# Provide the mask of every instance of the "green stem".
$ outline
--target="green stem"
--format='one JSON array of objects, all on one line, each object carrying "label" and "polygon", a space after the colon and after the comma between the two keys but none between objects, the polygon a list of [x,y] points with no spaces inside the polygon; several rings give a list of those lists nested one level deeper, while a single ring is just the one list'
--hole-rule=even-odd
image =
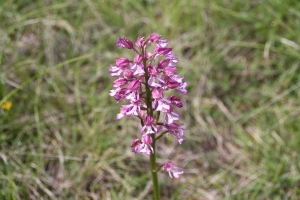
[{"label": "green stem", "polygon": [[154,147],[155,147],[155,139],[153,134],[151,134],[153,142],[152,145],[154,152],[153,154],[150,154],[150,163],[152,179],[153,184],[154,198],[155,200],[159,200],[160,198],[159,189],[157,173],[156,164],[156,155]]},{"label": "green stem", "polygon": [[[150,165],[152,178],[154,195],[154,199],[156,200],[160,200],[159,188],[158,181],[157,173],[156,168],[156,159],[155,142],[155,138],[154,134],[151,134],[152,140],[153,141],[151,146],[152,146],[154,153],[152,154],[150,154]],[[151,97],[152,96],[151,93],[150,87],[148,84],[149,77],[148,72],[147,66],[146,59],[144,56],[144,48],[142,48],[143,63],[145,72],[145,78],[146,96],[147,112],[147,114],[153,116],[152,102]]]}]

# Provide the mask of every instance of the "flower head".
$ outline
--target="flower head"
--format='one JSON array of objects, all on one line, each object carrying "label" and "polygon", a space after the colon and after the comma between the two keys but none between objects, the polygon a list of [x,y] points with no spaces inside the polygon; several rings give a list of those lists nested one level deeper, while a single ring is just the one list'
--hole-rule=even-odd
[{"label": "flower head", "polygon": [[[118,103],[122,101],[127,101],[129,102],[121,106],[120,111],[117,115],[117,119],[121,119],[125,117],[138,117],[141,122],[140,135],[141,139],[134,139],[131,145],[135,154],[153,154],[155,150],[155,144],[160,137],[164,136],[164,132],[174,136],[174,142],[181,144],[185,139],[184,133],[186,130],[182,125],[176,122],[180,120],[180,116],[173,110],[183,107],[183,104],[178,96],[167,96],[164,91],[171,90],[176,90],[180,93],[187,94],[187,83],[183,81],[184,77],[177,74],[177,64],[178,60],[172,52],[172,48],[169,47],[169,42],[160,35],[156,33],[151,33],[147,38],[143,37],[139,37],[134,44],[126,38],[118,38],[117,46],[131,50],[135,54],[132,59],[121,57],[115,59],[115,65],[111,65],[110,70],[111,77],[117,77],[113,84],[113,88],[109,93]],[[182,168],[174,166],[173,162],[167,162],[162,165],[164,170],[168,171],[171,178],[178,178],[183,172]],[[151,52],[148,47],[154,44],[154,50]],[[160,131],[162,134],[158,135]]]}]

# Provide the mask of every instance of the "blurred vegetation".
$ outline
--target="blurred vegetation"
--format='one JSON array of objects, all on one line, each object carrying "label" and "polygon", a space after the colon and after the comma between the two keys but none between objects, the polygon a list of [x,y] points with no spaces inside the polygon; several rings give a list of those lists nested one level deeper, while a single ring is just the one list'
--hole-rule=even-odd
[{"label": "blurred vegetation", "polygon": [[39,0],[35,1],[21,0],[5,0],[0,5],[0,105],[12,101],[12,108],[0,110],[0,199],[152,199],[151,181],[150,174],[145,172],[149,169],[148,158],[131,152],[130,143],[138,134],[139,122],[132,119],[114,120],[120,106],[107,94],[113,85],[108,70],[116,57],[133,56],[130,52],[115,46],[118,37],[126,37],[134,41],[139,36],[146,36],[155,31],[170,41],[176,55],[179,59],[178,69],[188,82],[188,95],[182,97],[185,107],[179,111],[187,130],[187,140],[180,146],[173,147],[172,138],[166,138],[159,146],[160,155],[158,162],[168,159],[185,168],[185,175],[173,181],[164,173],[159,173],[162,199],[300,199],[300,162],[299,157],[300,135],[300,103],[299,99],[300,75],[299,63],[300,53],[300,3],[296,0],[253,0],[249,1],[235,0],[193,0],[179,1],[127,0],[121,1],[109,0]]}]

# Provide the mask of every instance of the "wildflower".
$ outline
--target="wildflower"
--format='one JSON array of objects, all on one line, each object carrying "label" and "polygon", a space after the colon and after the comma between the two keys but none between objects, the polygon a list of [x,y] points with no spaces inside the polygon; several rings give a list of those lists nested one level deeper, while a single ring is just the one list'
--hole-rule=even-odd
[{"label": "wildflower", "polygon": [[12,101],[8,101],[4,102],[1,106],[1,107],[3,110],[7,110],[7,111],[11,109],[12,105]]},{"label": "wildflower", "polygon": [[163,169],[167,171],[168,171],[170,177],[173,178],[179,178],[179,175],[184,173],[182,168],[174,166],[175,165],[171,162],[167,162],[163,164]]},{"label": "wildflower", "polygon": [[[184,77],[177,74],[177,65],[178,60],[172,52],[172,48],[168,47],[169,43],[166,39],[161,39],[162,36],[156,33],[152,33],[149,37],[139,37],[134,44],[129,40],[125,38],[119,38],[117,42],[117,46],[131,50],[134,53],[133,60],[123,57],[115,58],[115,65],[111,65],[110,70],[111,77],[117,77],[113,84],[113,88],[109,93],[118,103],[124,100],[130,102],[121,106],[120,111],[115,118],[120,119],[127,117],[138,117],[141,122],[141,138],[133,140],[131,146],[134,153],[139,154],[143,153],[148,155],[155,156],[155,142],[165,134],[157,135],[161,132],[167,132],[167,135],[173,135],[175,143],[181,144],[185,139],[184,134],[186,130],[182,124],[176,122],[180,120],[179,114],[174,111],[174,108],[182,108],[183,104],[178,96],[167,96],[163,93],[167,90],[176,90],[183,94],[187,93],[186,87],[187,83],[183,81]],[[182,168],[174,166],[173,162],[167,162],[162,165],[164,170],[168,171],[171,178],[178,178],[183,172]],[[153,52],[148,51],[147,47],[155,44]],[[155,165],[151,165],[151,169],[155,171]]]}]

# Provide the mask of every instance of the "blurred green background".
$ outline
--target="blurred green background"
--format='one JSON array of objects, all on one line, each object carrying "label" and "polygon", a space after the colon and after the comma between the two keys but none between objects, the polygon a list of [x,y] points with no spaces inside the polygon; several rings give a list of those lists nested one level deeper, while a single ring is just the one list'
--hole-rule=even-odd
[{"label": "blurred green background", "polygon": [[188,94],[182,97],[184,107],[178,111],[187,129],[187,140],[180,146],[174,146],[172,138],[165,138],[158,146],[158,163],[170,160],[185,169],[185,174],[178,179],[170,179],[166,173],[159,173],[162,199],[190,200],[239,199],[300,199],[300,162],[299,158],[300,136],[300,103],[299,99],[300,75],[299,63],[300,53],[300,2],[296,0],[202,0],[168,1],[140,0],[35,0],[7,0],[0,3],[0,104],[11,101],[13,105],[9,110],[0,109],[0,199],[129,199],[152,199],[151,177],[149,173],[149,160],[147,156],[135,155],[131,152],[130,143],[139,133],[139,121],[134,118],[115,120],[120,107],[108,94],[114,79],[109,76],[109,67],[117,57],[132,57],[133,53],[115,46],[118,37],[126,37],[134,41],[140,36],[147,36],[154,31],[169,40],[179,61],[178,70],[188,83]]}]

